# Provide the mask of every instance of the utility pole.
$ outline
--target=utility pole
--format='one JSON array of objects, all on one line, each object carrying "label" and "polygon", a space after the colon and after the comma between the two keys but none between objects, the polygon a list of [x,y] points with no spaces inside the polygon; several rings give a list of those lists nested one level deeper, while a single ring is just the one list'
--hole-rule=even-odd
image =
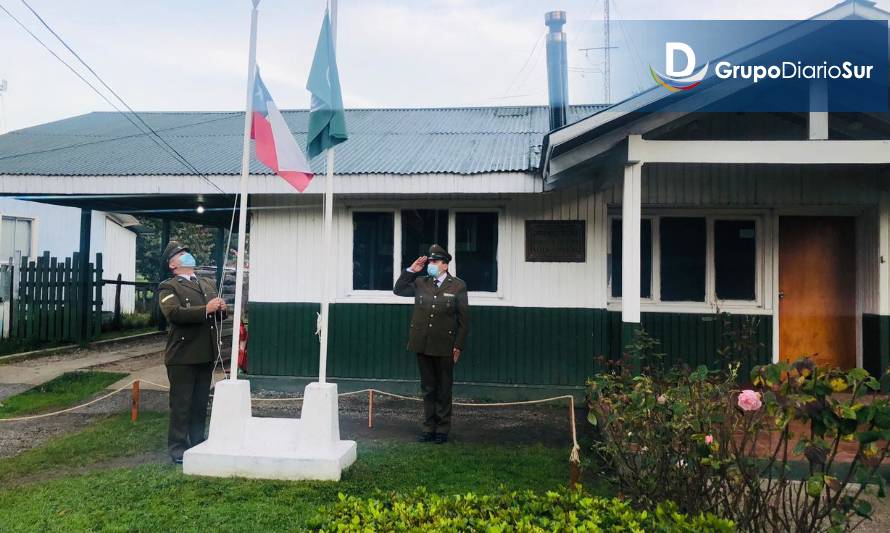
[{"label": "utility pole", "polygon": [[584,51],[586,56],[590,51],[597,50],[602,50],[604,54],[603,77],[603,92],[604,104],[611,104],[611,65],[610,50],[618,47],[611,46],[610,29],[610,0],[603,0],[603,19],[604,29],[603,46],[599,47],[580,48],[579,51]]},{"label": "utility pole", "polygon": [[611,88],[610,61],[610,0],[603,0],[604,12],[604,42],[603,46],[604,54],[604,95],[605,103],[607,104],[611,103],[610,88]]}]

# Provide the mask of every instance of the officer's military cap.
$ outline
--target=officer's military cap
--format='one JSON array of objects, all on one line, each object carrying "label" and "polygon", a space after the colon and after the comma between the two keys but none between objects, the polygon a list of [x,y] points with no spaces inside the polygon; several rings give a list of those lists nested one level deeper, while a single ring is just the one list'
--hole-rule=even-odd
[{"label": "officer's military cap", "polygon": [[183,251],[190,251],[189,247],[183,245],[176,241],[170,241],[164,250],[162,257],[166,263],[169,263],[172,257],[179,253]]},{"label": "officer's military cap", "polygon": [[449,264],[453,257],[441,246],[437,244],[433,244],[430,248],[428,258],[436,260],[441,260]]}]

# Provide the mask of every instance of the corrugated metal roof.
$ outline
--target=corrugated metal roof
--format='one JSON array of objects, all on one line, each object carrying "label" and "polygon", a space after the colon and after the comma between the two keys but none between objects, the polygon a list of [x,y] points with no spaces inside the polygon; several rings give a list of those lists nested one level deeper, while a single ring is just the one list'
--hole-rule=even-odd
[{"label": "corrugated metal roof", "polygon": [[[470,174],[488,172],[530,171],[537,168],[540,156],[538,148],[548,130],[548,109],[544,106],[402,109],[352,109],[346,111],[349,140],[337,147],[336,173],[342,174],[392,173],[398,174],[443,173]],[[96,112],[0,135],[0,174],[25,175],[177,175],[192,173],[117,112]],[[239,174],[240,169],[243,123],[243,112],[146,112],[139,115],[203,174]],[[305,148],[308,114],[306,110],[284,110],[283,114],[299,143]],[[603,105],[582,105],[570,107],[569,121],[573,122],[603,109]],[[262,174],[270,172],[254,159],[251,164],[251,173]],[[323,155],[310,162],[317,173],[323,171]]]}]

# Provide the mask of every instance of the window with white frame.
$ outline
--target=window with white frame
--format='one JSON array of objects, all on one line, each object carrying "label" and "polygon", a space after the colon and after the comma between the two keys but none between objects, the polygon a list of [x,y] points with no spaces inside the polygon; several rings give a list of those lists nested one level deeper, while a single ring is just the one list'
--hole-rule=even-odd
[{"label": "window with white frame", "polygon": [[403,270],[411,265],[417,258],[428,254],[431,245],[438,244],[448,249],[448,209],[403,209],[400,211],[401,217],[401,269]]},{"label": "window with white frame", "polygon": [[[749,304],[759,302],[758,278],[759,279],[758,241],[761,237],[758,230],[758,217],[714,215],[703,216],[680,214],[648,215],[641,219],[641,267],[640,294],[642,299],[653,302],[694,303],[736,302]],[[614,300],[621,297],[622,228],[620,217],[612,217],[610,222],[609,259],[609,294]]]},{"label": "window with white frame", "polygon": [[353,220],[353,288],[357,290],[391,290],[393,283],[393,264],[394,214],[390,212],[354,212]]},{"label": "window with white frame", "polygon": [[498,214],[494,212],[457,212],[455,219],[455,226],[456,244],[454,256],[461,277],[467,285],[468,291],[489,292],[497,292],[498,280],[497,248],[498,244]]},{"label": "window with white frame", "polygon": [[370,211],[356,210],[352,212],[353,232],[353,291],[391,291],[395,279],[420,256],[427,255],[431,244],[439,244],[452,252],[453,260],[448,271],[466,281],[469,291],[495,293],[498,289],[498,212],[489,210],[402,209],[389,211]]},{"label": "window with white frame", "polygon": [[31,254],[32,230],[32,220],[26,218],[3,216],[0,222],[0,261],[5,263],[17,257],[29,257]]}]

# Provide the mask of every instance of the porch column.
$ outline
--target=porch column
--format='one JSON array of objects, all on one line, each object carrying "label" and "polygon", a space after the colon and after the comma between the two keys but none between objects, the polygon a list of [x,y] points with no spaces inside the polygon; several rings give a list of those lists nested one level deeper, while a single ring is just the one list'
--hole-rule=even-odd
[{"label": "porch column", "polygon": [[77,336],[79,344],[84,345],[89,342],[90,338],[91,294],[91,276],[88,276],[89,271],[92,209],[82,208],[81,212],[79,246],[79,254],[81,278],[81,282],[79,288],[79,297],[80,309],[78,310],[82,318]]},{"label": "porch column", "polygon": [[641,175],[642,161],[626,163],[624,171],[622,206],[622,341],[622,349],[629,344],[640,324],[640,303],[641,201]]}]

